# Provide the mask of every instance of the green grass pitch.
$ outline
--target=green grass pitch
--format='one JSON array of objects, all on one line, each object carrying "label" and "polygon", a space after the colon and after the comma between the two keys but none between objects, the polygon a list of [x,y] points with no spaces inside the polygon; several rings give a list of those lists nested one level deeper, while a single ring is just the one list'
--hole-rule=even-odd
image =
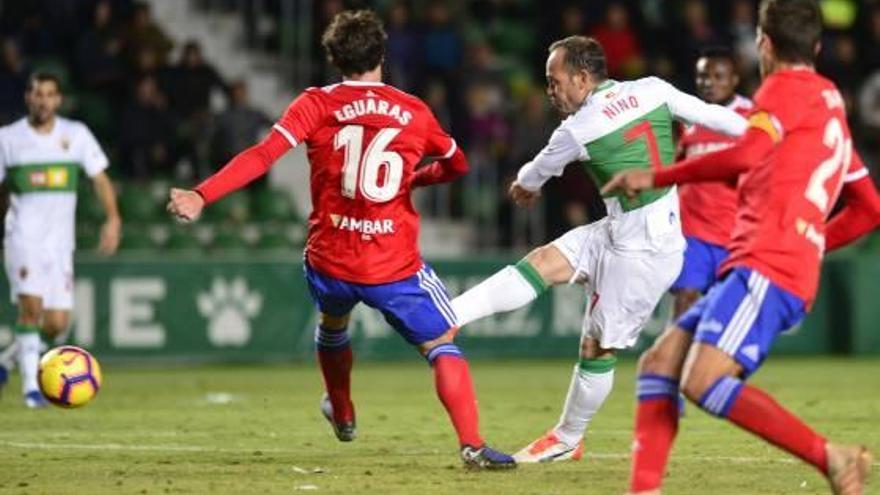
[{"label": "green grass pitch", "polygon": [[[338,443],[317,409],[321,380],[313,366],[239,366],[160,368],[105,367],[105,387],[95,402],[79,410],[26,410],[21,402],[16,378],[5,390],[0,406],[0,494],[223,494],[227,493],[282,494],[308,493],[359,494],[622,494],[626,487],[633,407],[634,361],[623,361],[616,374],[617,387],[587,434],[587,457],[580,462],[522,466],[514,472],[471,472],[460,467],[453,432],[435,395],[428,367],[415,359],[402,364],[355,364],[354,397],[358,408],[359,438],[351,444]],[[664,493],[687,495],[828,494],[825,481],[809,467],[690,406],[681,426]],[[772,359],[754,380],[831,438],[880,448],[880,360],[830,358],[804,359]],[[482,429],[486,438],[497,448],[514,451],[549,428],[557,420],[574,360],[568,361],[477,361],[472,364],[480,400]],[[876,479],[867,493],[880,493]]]}]

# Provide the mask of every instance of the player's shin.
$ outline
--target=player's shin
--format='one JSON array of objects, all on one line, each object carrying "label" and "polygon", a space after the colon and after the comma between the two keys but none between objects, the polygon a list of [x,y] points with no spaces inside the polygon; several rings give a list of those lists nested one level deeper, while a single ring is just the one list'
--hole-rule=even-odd
[{"label": "player's shin", "polygon": [[614,378],[614,367],[617,359],[613,356],[609,358],[593,359],[581,359],[579,364],[575,366],[563,412],[557,425],[554,429],[555,435],[560,441],[569,446],[575,446],[581,439],[590,421],[600,408],[612,390]]},{"label": "player's shin", "polygon": [[18,363],[22,379],[22,392],[25,394],[38,390],[37,376],[41,342],[40,337],[40,329],[38,325],[15,324],[14,328],[16,344],[18,349]]},{"label": "player's shin", "polygon": [[762,390],[744,383],[737,378],[726,376],[720,378],[704,392],[699,402],[700,407],[713,414],[726,419],[740,427],[787,451],[814,466],[824,474],[828,475],[828,463],[826,451],[826,439],[814,431]]},{"label": "player's shin", "polygon": [[477,402],[468,364],[458,347],[450,343],[438,345],[427,352],[426,358],[433,368],[437,395],[444,406],[456,431],[461,446],[482,447],[484,442],[479,433],[479,422]]},{"label": "player's shin", "polygon": [[315,337],[317,357],[324,381],[326,390],[333,409],[333,417],[336,422],[341,423],[354,421],[354,408],[350,396],[350,378],[353,360],[353,355],[350,343],[350,338],[345,328],[332,330],[319,325],[316,329]]},{"label": "player's shin", "polygon": [[459,326],[463,326],[473,321],[495,313],[511,311],[526,305],[535,299],[547,289],[547,285],[538,272],[527,260],[523,259],[515,265],[507,266],[484,281],[452,300],[451,304],[456,315]]},{"label": "player's shin", "polygon": [[678,399],[679,388],[678,381],[670,377],[656,374],[641,373],[637,381],[637,408],[635,424],[635,435],[632,456],[632,469],[630,481],[630,492],[636,493],[660,489],[672,444],[677,433],[679,416]]}]

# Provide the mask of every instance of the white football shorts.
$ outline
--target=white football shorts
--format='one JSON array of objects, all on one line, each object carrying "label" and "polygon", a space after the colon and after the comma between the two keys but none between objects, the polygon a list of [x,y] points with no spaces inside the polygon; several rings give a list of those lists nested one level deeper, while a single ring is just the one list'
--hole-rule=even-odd
[{"label": "white football shorts", "polygon": [[43,308],[49,310],[71,310],[73,306],[73,252],[33,248],[27,249],[6,247],[5,254],[5,266],[10,288],[10,299],[13,304],[17,304],[19,295],[29,295],[42,297],[43,302]]}]

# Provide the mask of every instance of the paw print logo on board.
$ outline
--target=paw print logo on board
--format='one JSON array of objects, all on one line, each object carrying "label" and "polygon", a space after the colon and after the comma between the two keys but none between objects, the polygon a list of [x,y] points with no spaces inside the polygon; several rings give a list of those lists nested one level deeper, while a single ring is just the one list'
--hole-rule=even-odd
[{"label": "paw print logo on board", "polygon": [[197,298],[197,304],[200,314],[208,320],[207,332],[208,340],[214,345],[220,347],[240,347],[245,345],[249,342],[251,335],[251,321],[259,314],[262,307],[263,297],[259,292],[250,290],[244,277],[237,277],[229,281],[218,277],[213,280],[211,288],[208,292],[200,293]]}]

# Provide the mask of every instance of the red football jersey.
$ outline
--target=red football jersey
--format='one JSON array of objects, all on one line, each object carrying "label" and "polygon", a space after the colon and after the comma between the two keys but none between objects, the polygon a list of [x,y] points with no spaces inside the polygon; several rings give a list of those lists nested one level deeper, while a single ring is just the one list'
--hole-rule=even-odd
[{"label": "red football jersey", "polygon": [[817,291],[820,267],[825,245],[825,222],[838,197],[844,181],[857,180],[867,173],[858,157],[854,157],[843,99],[833,83],[810,69],[793,69],[774,73],[764,81],[755,96],[755,107],[750,117],[750,123],[767,131],[776,144],[768,158],[748,170],[739,180],[739,207],[730,248],[731,254],[721,271],[737,266],[745,266],[759,271],[780,287],[802,298],[807,305],[811,304]]},{"label": "red football jersey", "polygon": [[413,275],[423,264],[418,248],[419,218],[410,199],[411,182],[416,165],[425,157],[450,157],[455,151],[456,143],[441,127],[424,102],[391,86],[380,83],[347,81],[322,88],[309,88],[294,101],[274,127],[294,145],[306,142],[311,170],[312,212],[309,219],[306,259],[318,271],[341,280],[364,284],[378,284],[398,281]]},{"label": "red football jersey", "polygon": [[[737,207],[737,193],[734,185],[721,182],[701,182],[679,185],[679,194],[683,233],[688,236],[693,236],[714,244],[725,246],[729,243],[734,226]],[[737,137],[724,135],[699,125],[692,125],[685,128],[679,143],[684,158],[689,158],[730,147],[737,141]],[[727,107],[746,117],[753,107],[751,100],[736,94]]]}]

